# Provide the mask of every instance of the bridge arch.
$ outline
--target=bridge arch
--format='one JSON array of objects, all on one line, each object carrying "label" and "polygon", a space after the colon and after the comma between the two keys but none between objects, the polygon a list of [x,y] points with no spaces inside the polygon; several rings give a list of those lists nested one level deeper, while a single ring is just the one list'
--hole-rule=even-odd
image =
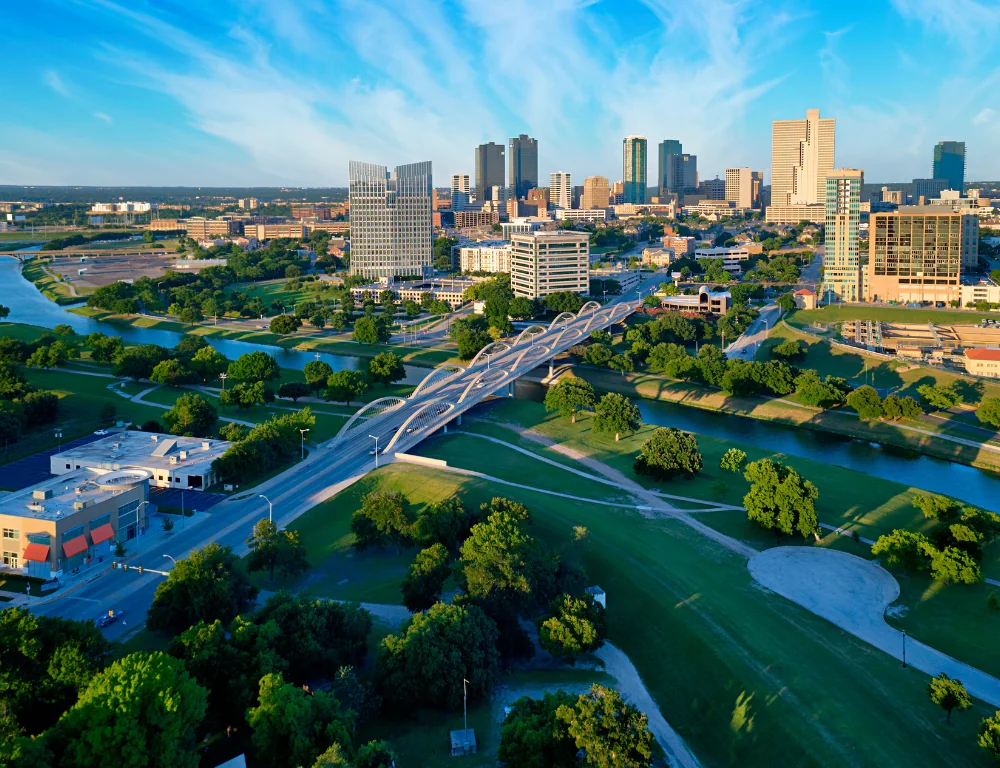
[{"label": "bridge arch", "polygon": [[597,311],[602,306],[599,302],[592,300],[585,303],[581,308],[577,314],[577,318],[582,317],[586,314],[591,314]]},{"label": "bridge arch", "polygon": [[419,408],[406,419],[383,450],[382,454],[388,454],[399,440],[408,434],[426,428],[428,420],[432,420],[456,408],[455,404],[441,400],[432,400]]},{"label": "bridge arch", "polygon": [[513,346],[517,346],[527,336],[531,339],[538,335],[545,333],[548,329],[546,326],[536,324],[532,324],[523,330],[513,343]]},{"label": "bridge arch", "polygon": [[466,368],[457,364],[445,364],[445,365],[435,368],[426,375],[410,395],[409,398],[412,400],[419,394],[428,390],[450,379],[455,376],[465,372]]},{"label": "bridge arch", "polygon": [[352,430],[360,420],[365,419],[365,424],[372,420],[380,417],[404,405],[408,401],[400,397],[390,396],[375,400],[361,407],[345,424],[330,443],[336,443],[349,436]]},{"label": "bridge arch", "polygon": [[[523,350],[516,358],[509,370],[512,374],[515,371],[525,357],[531,355],[539,357],[542,360],[551,355],[555,345],[550,347],[539,345],[530,346]],[[541,354],[538,354],[540,350]]]},{"label": "bridge arch", "polygon": [[462,404],[473,388],[481,389],[491,385],[498,384],[507,379],[509,372],[501,368],[492,368],[483,371],[473,378],[462,393],[457,402]]},{"label": "bridge arch", "polygon": [[567,327],[562,330],[551,345],[551,349],[555,350],[562,341],[564,336],[571,334],[573,340],[578,340],[582,338],[586,329],[582,330],[578,328]]},{"label": "bridge arch", "polygon": [[477,353],[468,366],[468,370],[474,368],[480,358],[485,355],[491,357],[497,354],[508,351],[512,348],[511,345],[505,342],[497,341],[489,344]]},{"label": "bridge arch", "polygon": [[549,326],[549,330],[551,330],[558,326],[571,322],[577,318],[577,315],[570,312],[560,312],[553,320]]}]

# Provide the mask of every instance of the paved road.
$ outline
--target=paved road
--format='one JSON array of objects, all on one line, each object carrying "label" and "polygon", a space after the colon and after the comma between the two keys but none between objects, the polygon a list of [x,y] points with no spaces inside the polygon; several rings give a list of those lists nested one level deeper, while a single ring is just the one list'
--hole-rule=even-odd
[{"label": "paved road", "polygon": [[741,336],[726,349],[727,358],[734,359],[753,360],[760,346],[766,338],[770,328],[774,327],[780,316],[780,310],[774,303],[761,308],[759,316]]},{"label": "paved road", "polygon": [[[592,313],[547,331],[510,349],[501,350],[448,378],[443,372],[432,385],[388,411],[360,421],[341,440],[331,441],[310,453],[304,461],[248,492],[219,503],[198,524],[176,528],[171,536],[159,540],[129,560],[130,569],[113,571],[107,566],[93,580],[34,609],[40,613],[74,619],[91,618],[110,609],[124,611],[123,620],[104,630],[109,638],[121,637],[144,619],[157,585],[164,577],[147,572],[140,576],[133,566],[159,570],[170,568],[170,558],[180,559],[213,540],[242,554],[253,525],[267,513],[268,506],[257,494],[265,494],[273,504],[275,520],[281,527],[362,477],[375,466],[373,435],[381,452],[404,451],[420,442],[424,437],[549,358],[566,349],[595,328],[602,328],[630,313],[636,305],[631,301],[646,284]],[[150,525],[160,525],[155,518]]]}]

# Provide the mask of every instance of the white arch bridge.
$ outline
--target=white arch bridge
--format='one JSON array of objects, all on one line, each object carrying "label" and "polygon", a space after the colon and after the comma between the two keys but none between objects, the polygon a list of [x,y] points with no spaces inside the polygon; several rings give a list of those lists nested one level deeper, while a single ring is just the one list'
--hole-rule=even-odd
[{"label": "white arch bridge", "polygon": [[623,320],[638,308],[636,302],[620,302],[602,306],[592,301],[585,304],[577,314],[561,313],[548,325],[532,325],[514,339],[492,343],[478,353],[467,365],[447,364],[430,371],[408,398],[386,397],[367,404],[357,411],[334,438],[324,445],[341,457],[376,453],[388,454],[409,449],[491,395],[503,390],[512,393],[514,380],[551,360],[588,337],[591,331],[604,329]]}]

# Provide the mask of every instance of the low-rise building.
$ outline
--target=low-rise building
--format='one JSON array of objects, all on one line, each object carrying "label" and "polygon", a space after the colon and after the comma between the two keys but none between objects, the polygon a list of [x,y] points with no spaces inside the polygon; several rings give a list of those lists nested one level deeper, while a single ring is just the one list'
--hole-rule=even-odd
[{"label": "low-rise building", "polygon": [[103,472],[126,470],[144,470],[148,475],[151,486],[203,490],[218,482],[211,464],[232,445],[228,441],[158,434],[138,431],[126,431],[56,453],[50,457],[50,470],[55,476],[86,469]]},{"label": "low-rise building", "polygon": [[464,302],[464,294],[466,290],[477,283],[475,279],[465,277],[398,282],[391,280],[383,280],[376,283],[351,288],[352,295],[359,303],[369,299],[377,302],[382,291],[391,290],[398,302],[415,301],[419,303],[425,293],[430,295],[432,299],[445,301],[453,308],[459,308]]},{"label": "low-rise building", "polygon": [[147,526],[149,474],[139,470],[104,471],[82,468],[2,496],[0,500],[0,544],[4,569],[23,572],[30,576],[46,579],[89,565],[93,559],[110,555],[113,541],[126,541],[136,537]]},{"label": "low-rise building", "polygon": [[568,209],[560,208],[555,211],[555,219],[558,221],[570,220],[569,221],[597,222],[599,221],[603,222],[608,220],[608,210],[604,208],[576,209]]},{"label": "low-rise building", "polygon": [[723,267],[726,271],[738,273],[742,271],[744,262],[748,260],[753,254],[750,246],[733,246],[726,247],[697,248],[694,253],[696,259],[708,258],[713,259],[723,259]]},{"label": "low-rise building", "polygon": [[810,310],[816,308],[816,296],[815,292],[807,288],[797,290],[793,294],[793,298],[796,308]]},{"label": "low-rise building", "polygon": [[512,286],[515,295],[532,299],[563,291],[585,294],[589,293],[589,234],[566,231],[539,232],[512,235],[511,241],[511,264]]},{"label": "low-rise building", "polygon": [[986,347],[972,348],[965,351],[965,367],[967,372],[972,375],[994,378],[1000,378],[1000,348]]},{"label": "low-rise building", "polygon": [[252,224],[244,226],[244,233],[246,237],[254,237],[259,242],[273,239],[286,238],[301,240],[306,234],[307,230],[306,225],[300,222],[291,223]]},{"label": "low-rise building", "polygon": [[458,266],[461,272],[469,272],[510,273],[511,242],[499,240],[491,240],[474,243],[460,244],[452,247],[452,266]]},{"label": "low-rise building", "polygon": [[590,281],[601,280],[601,281],[612,280],[618,283],[622,293],[625,293],[635,288],[640,283],[640,277],[639,270],[633,269],[627,269],[619,267],[590,269]]},{"label": "low-rise building", "polygon": [[653,247],[648,247],[643,249],[642,256],[642,263],[649,266],[656,267],[667,266],[677,259],[676,258],[673,251],[668,249]]},{"label": "low-rise building", "polygon": [[318,222],[309,222],[305,223],[307,234],[317,230],[329,232],[333,234],[341,234],[349,232],[350,228],[350,221],[322,221]]},{"label": "low-rise building", "polygon": [[204,217],[196,216],[177,220],[178,228],[183,229],[188,236],[197,240],[241,234],[243,230],[242,222],[225,218],[208,219]]},{"label": "low-rise building", "polygon": [[984,303],[992,305],[1000,304],[1000,286],[996,285],[988,280],[984,279],[968,284],[962,284],[959,288],[960,307],[974,307],[975,305]]},{"label": "low-rise building", "polygon": [[460,229],[475,227],[488,226],[500,223],[500,214],[499,210],[489,210],[485,208],[480,210],[472,209],[468,209],[454,212],[454,227]]},{"label": "low-rise building", "polygon": [[694,254],[697,243],[697,239],[690,236],[681,236],[669,234],[662,236],[661,241],[664,249],[672,251],[675,257],[679,259]]},{"label": "low-rise building", "polygon": [[510,241],[512,234],[522,234],[540,230],[547,225],[551,224],[552,220],[549,216],[536,216],[532,217],[521,217],[500,224],[503,240]]},{"label": "low-rise building", "polygon": [[660,296],[662,306],[671,310],[696,312],[704,314],[725,314],[732,306],[732,295],[727,291],[720,291],[714,292],[710,291],[708,286],[700,286],[697,293],[692,295],[680,294],[673,296]]}]

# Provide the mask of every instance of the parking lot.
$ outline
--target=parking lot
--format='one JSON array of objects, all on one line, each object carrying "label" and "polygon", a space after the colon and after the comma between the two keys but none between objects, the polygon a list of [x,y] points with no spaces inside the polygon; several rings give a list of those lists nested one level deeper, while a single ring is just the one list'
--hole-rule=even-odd
[{"label": "parking lot", "polygon": [[133,281],[143,277],[160,277],[179,258],[175,255],[131,254],[106,254],[79,256],[56,256],[47,266],[73,285],[82,293],[87,293],[89,289],[111,284],[118,281]]},{"label": "parking lot", "polygon": [[227,498],[227,494],[193,490],[185,491],[181,489],[169,488],[150,488],[149,500],[155,505],[177,508],[182,508],[182,501],[184,509],[199,512],[208,510],[216,504]]},{"label": "parking lot", "polygon": [[97,435],[88,435],[76,440],[63,443],[60,450],[59,445],[5,465],[0,466],[0,488],[18,490],[35,484],[47,479],[52,476],[50,470],[50,457],[63,450],[87,444],[102,438]]}]

